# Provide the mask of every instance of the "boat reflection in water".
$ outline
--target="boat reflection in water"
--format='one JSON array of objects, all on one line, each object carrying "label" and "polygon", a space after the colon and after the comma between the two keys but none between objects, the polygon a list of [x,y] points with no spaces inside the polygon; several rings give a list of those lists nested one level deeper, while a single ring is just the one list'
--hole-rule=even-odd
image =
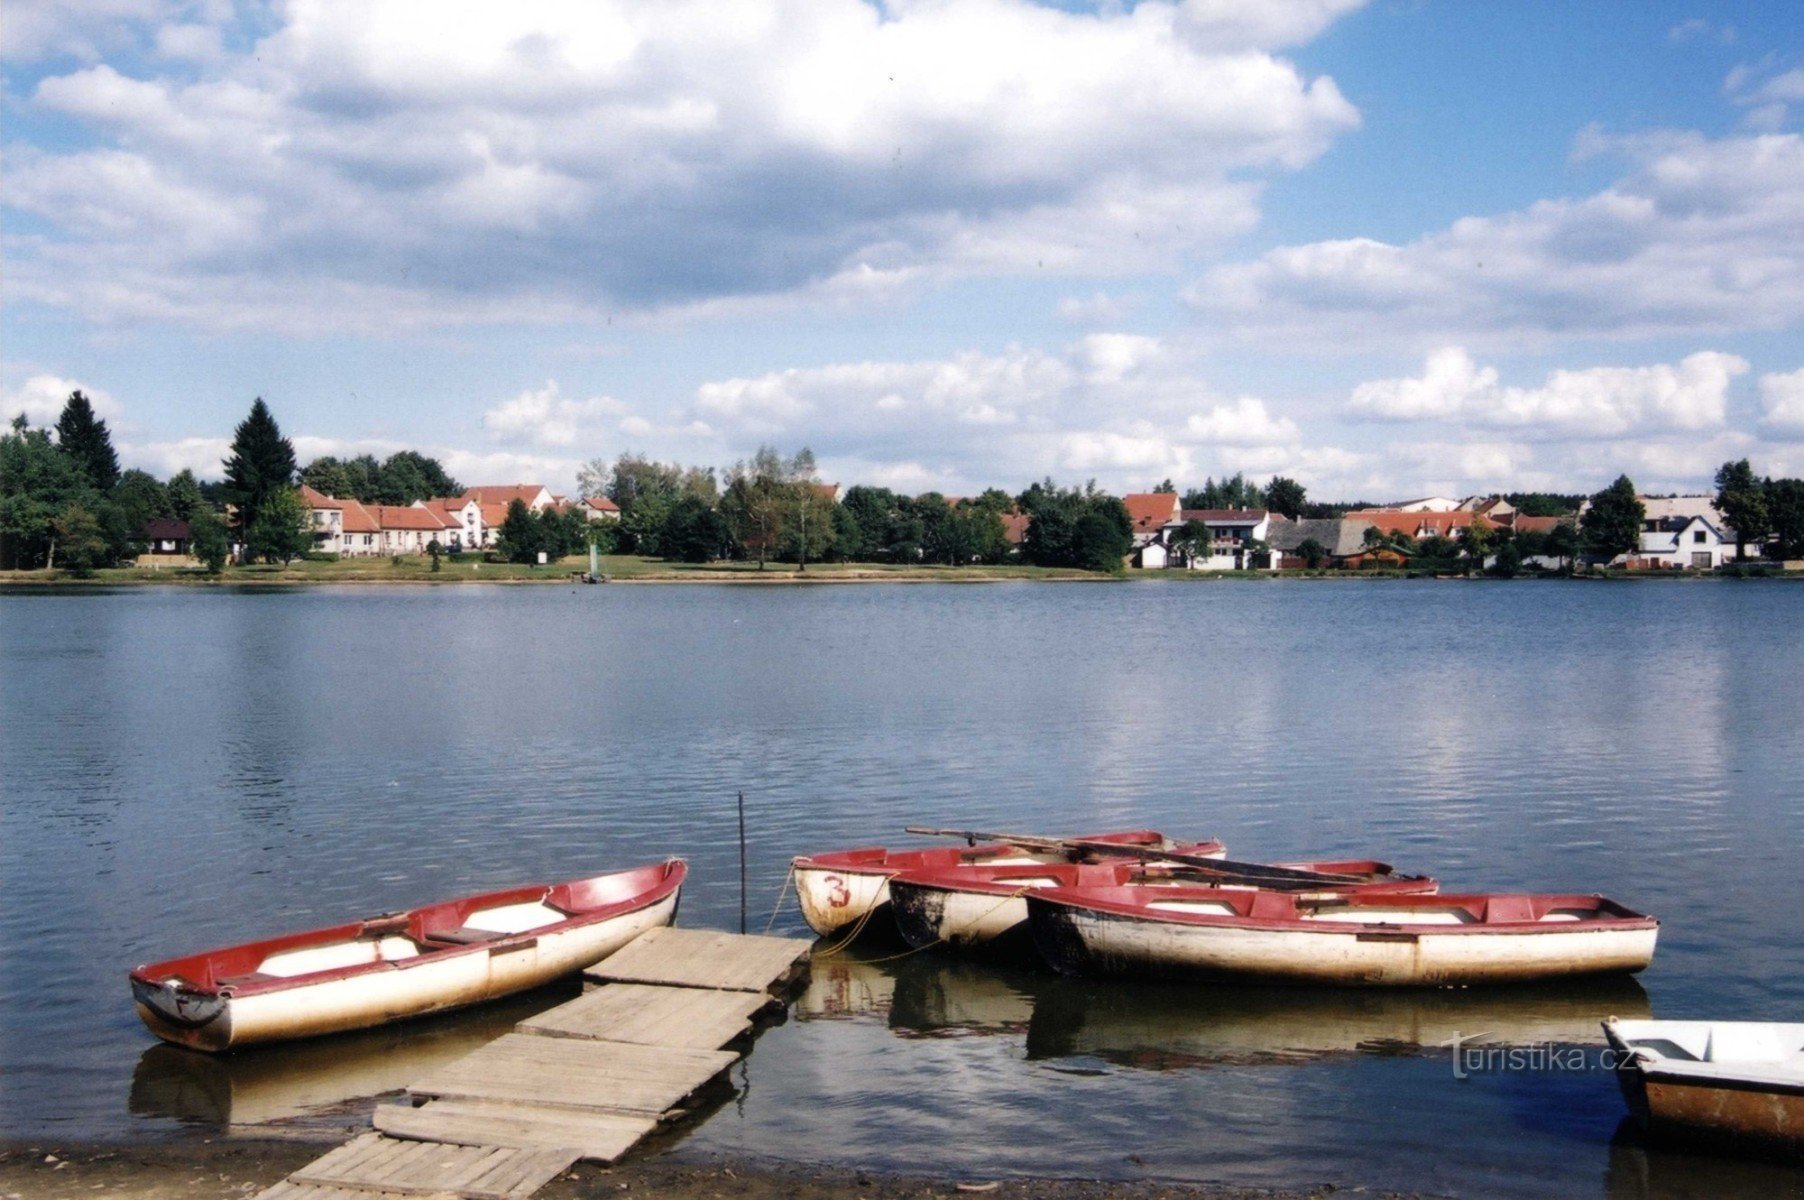
[{"label": "boat reflection in water", "polygon": [[1689,1200],[1706,1196],[1722,1200],[1769,1200],[1774,1197],[1797,1195],[1800,1188],[1800,1174],[1795,1165],[1717,1155],[1648,1145],[1636,1121],[1625,1117],[1610,1146],[1605,1186],[1608,1200]]},{"label": "boat reflection in water", "polygon": [[853,1017],[884,1020],[897,1035],[1022,1034],[1029,1059],[1096,1057],[1121,1066],[1156,1069],[1217,1064],[1298,1061],[1349,1053],[1445,1053],[1456,1036],[1482,1045],[1601,1044],[1600,1018],[1650,1014],[1648,997],[1632,977],[1606,977],[1551,986],[1386,991],[1207,985],[1179,986],[1108,980],[1077,980],[923,954],[881,962],[862,962],[840,955],[817,961],[797,1015],[803,1020]]},{"label": "boat reflection in water", "polygon": [[133,1074],[128,1104],[132,1115],[216,1126],[249,1126],[342,1113],[349,1105],[401,1089],[510,1031],[515,1024],[578,995],[580,986],[569,981],[456,1013],[381,1028],[218,1055],[160,1043],[144,1051]]}]

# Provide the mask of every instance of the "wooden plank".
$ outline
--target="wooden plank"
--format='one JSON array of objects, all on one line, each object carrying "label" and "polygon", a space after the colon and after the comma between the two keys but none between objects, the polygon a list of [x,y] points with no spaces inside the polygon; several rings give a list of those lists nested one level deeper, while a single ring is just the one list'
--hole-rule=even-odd
[{"label": "wooden plank", "polygon": [[638,1113],[654,1116],[661,1114],[736,1061],[736,1055],[720,1051],[701,1051],[511,1033],[443,1068],[408,1089],[414,1096],[544,1105],[555,1107]]},{"label": "wooden plank", "polygon": [[471,1200],[509,1200],[529,1196],[581,1157],[575,1150],[452,1144],[394,1139],[373,1133],[364,1135],[289,1175],[291,1183],[412,1197],[449,1195]]},{"label": "wooden plank", "polygon": [[[372,1191],[368,1190],[295,1183],[285,1180],[255,1195],[251,1200],[382,1200],[386,1197],[391,1197],[395,1200],[422,1200],[416,1196],[403,1197],[398,1193]],[[427,1200],[460,1200],[451,1193],[441,1193]]]},{"label": "wooden plank", "polygon": [[531,1149],[570,1149],[589,1161],[614,1162],[659,1125],[655,1117],[553,1108],[540,1105],[482,1103],[440,1099],[418,1107],[400,1104],[377,1106],[372,1117],[376,1128],[391,1137],[457,1144],[504,1146]]},{"label": "wooden plank", "polygon": [[719,1049],[746,1032],[757,1012],[773,1002],[765,993],[611,983],[525,1021],[516,1027],[520,1032],[540,1035],[582,1038],[703,1050]]},{"label": "wooden plank", "polygon": [[623,982],[770,993],[792,976],[807,959],[811,943],[802,939],[727,934],[711,931],[659,927],[647,931],[628,945],[584,972],[585,979],[613,983]]}]

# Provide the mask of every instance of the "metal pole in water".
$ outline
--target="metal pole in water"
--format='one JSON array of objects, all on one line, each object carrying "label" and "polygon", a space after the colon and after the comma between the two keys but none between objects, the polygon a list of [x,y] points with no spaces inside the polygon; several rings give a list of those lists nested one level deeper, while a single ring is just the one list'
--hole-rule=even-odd
[{"label": "metal pole in water", "polygon": [[741,895],[740,930],[741,936],[747,933],[747,850],[745,820],[745,806],[743,790],[737,792],[737,804]]}]

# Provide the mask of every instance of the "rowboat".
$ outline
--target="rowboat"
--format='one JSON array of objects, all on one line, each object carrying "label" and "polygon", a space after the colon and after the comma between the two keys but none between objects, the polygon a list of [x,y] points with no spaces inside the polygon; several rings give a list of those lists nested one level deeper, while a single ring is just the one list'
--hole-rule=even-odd
[{"label": "rowboat", "polygon": [[[895,923],[903,938],[915,948],[943,945],[952,949],[1028,947],[1026,893],[1046,887],[1174,887],[1187,885],[1241,891],[1261,885],[1230,874],[1214,876],[1211,870],[1159,863],[1117,862],[1096,864],[997,864],[909,870],[890,879],[889,889]],[[1280,881],[1300,896],[1333,896],[1349,892],[1399,894],[1430,893],[1439,887],[1433,878],[1399,874],[1389,864],[1368,860],[1270,864],[1298,877]]]},{"label": "rowboat", "polygon": [[687,867],[681,859],[552,885],[536,884],[454,900],[332,927],[228,947],[138,967],[129,974],[138,1014],[152,1032],[167,1042],[215,1052],[247,1045],[340,1032],[472,1005],[533,988],[593,964],[652,927],[673,923]]},{"label": "rowboat", "polygon": [[1613,1017],[1602,1023],[1618,1081],[1632,1114],[1651,1137],[1743,1153],[1790,1158],[1804,1157],[1804,1024],[1712,1021],[1624,1020]]},{"label": "rowboat", "polygon": [[1079,843],[1181,852],[1201,856],[1220,856],[1226,851],[1220,842],[1175,843],[1154,830],[1132,830],[1093,835],[1066,843],[1052,839],[1031,839],[1037,844],[1028,846],[1016,841],[995,840],[963,847],[933,847],[903,850],[869,847],[797,857],[791,861],[803,918],[814,932],[823,937],[875,923],[880,930],[889,928],[890,906],[889,879],[904,871],[1010,864],[1016,865],[1094,860],[1096,849],[1079,848]]},{"label": "rowboat", "polygon": [[1054,968],[1065,974],[1131,975],[1178,979],[1234,979],[1355,986],[1441,986],[1515,982],[1576,975],[1640,971],[1651,961],[1659,922],[1600,896],[1508,894],[1300,896],[1277,891],[1182,887],[1049,887],[1027,892],[1030,934],[1038,951]]}]

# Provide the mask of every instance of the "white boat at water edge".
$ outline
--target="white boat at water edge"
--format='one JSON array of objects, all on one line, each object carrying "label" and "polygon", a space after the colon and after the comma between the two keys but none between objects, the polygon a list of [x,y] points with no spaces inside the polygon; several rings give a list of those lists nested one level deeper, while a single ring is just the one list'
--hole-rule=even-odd
[{"label": "white boat at water edge", "polygon": [[1603,1022],[1604,1034],[1615,1055],[1616,1076],[1632,1113],[1653,1139],[1698,1144],[1724,1150],[1793,1159],[1804,1158],[1804,1023],[1717,1021],[1628,1020],[1613,1017]]}]

